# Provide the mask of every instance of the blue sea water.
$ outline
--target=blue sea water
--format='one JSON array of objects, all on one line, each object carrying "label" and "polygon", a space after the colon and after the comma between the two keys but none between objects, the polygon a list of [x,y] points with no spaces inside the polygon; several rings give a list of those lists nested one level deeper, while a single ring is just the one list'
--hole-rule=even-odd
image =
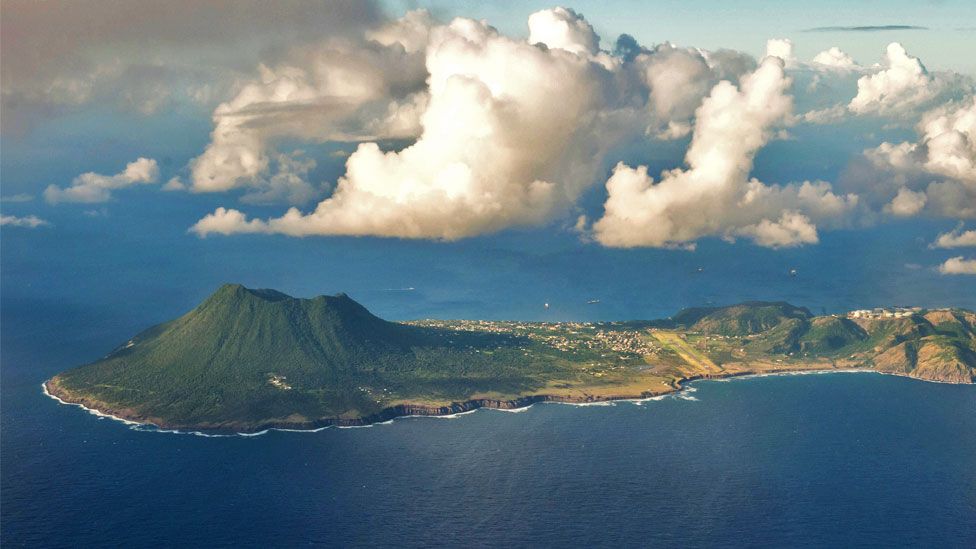
[{"label": "blue sea water", "polygon": [[[936,236],[957,226],[953,219],[863,219],[847,228],[821,228],[818,245],[776,250],[705,237],[696,250],[604,249],[570,229],[579,214],[599,218],[606,196],[604,183],[617,160],[648,165],[651,175],[682,165],[687,141],[628,143],[608,161],[574,210],[544,227],[514,229],[452,243],[370,238],[194,237],[186,229],[219,206],[241,208],[254,217],[280,216],[285,206],[241,204],[238,195],[167,193],[150,186],[119,190],[107,204],[48,204],[40,197],[47,184],[67,185],[81,172],[115,173],[139,155],[159,159],[163,180],[178,174],[207,145],[212,127],[209,111],[163,110],[156,116],[88,109],[49,120],[22,137],[3,136],[2,195],[28,194],[35,200],[2,203],[4,215],[37,215],[50,223],[35,230],[5,226],[0,235],[0,541],[4,546],[337,545],[786,545],[975,546],[976,390],[870,375],[770,378],[698,384],[694,398],[609,407],[538,406],[519,414],[482,411],[453,420],[411,419],[371,428],[222,439],[140,432],[51,401],[39,392],[42,379],[97,358],[143,329],[184,313],[224,282],[275,288],[300,297],[344,291],[386,319],[469,318],[552,320],[617,320],[667,317],[683,307],[760,299],[789,301],[818,313],[891,305],[976,307],[974,277],[941,275],[936,266],[960,252],[929,247]],[[844,171],[869,147],[916,138],[911,128],[883,128],[884,121],[857,119],[830,128],[797,126],[758,153],[752,175],[767,183],[830,180],[838,193],[863,191],[845,186]],[[307,151],[320,162],[311,179],[329,190],[344,171],[345,158],[329,143]]]},{"label": "blue sea water", "polygon": [[50,228],[3,231],[0,307],[0,542],[4,547],[393,545],[402,546],[572,545],[683,546],[976,546],[976,389],[867,374],[765,378],[696,384],[692,397],[604,407],[537,406],[518,414],[484,410],[455,419],[408,419],[364,429],[219,438],[140,432],[45,398],[39,384],[55,373],[96,359],[148,326],[183,314],[224,281],[279,289],[298,296],[345,291],[384,318],[632,319],[665,317],[684,306],[779,298],[822,312],[891,304],[976,306],[971,280],[942,277],[928,268],[942,257],[926,246],[933,235],[951,225],[826,232],[820,245],[807,251],[774,250],[704,241],[695,254],[671,250],[606,250],[580,243],[575,235],[508,234],[458,243],[403,242],[373,239],[195,239],[184,229],[213,205],[185,205],[166,196],[156,204],[113,207],[108,217],[58,210]]},{"label": "blue sea water", "polygon": [[388,546],[588,545],[601,546],[908,546],[973,547],[976,536],[976,388],[923,382],[874,374],[834,374],[766,377],[694,383],[690,392],[653,401],[605,406],[536,405],[519,413],[481,410],[452,419],[408,418],[366,428],[324,430],[316,433],[270,432],[261,436],[220,438],[143,431],[54,402],[40,392],[41,369],[8,371],[3,384],[2,447],[2,543],[6,547],[383,545]]}]

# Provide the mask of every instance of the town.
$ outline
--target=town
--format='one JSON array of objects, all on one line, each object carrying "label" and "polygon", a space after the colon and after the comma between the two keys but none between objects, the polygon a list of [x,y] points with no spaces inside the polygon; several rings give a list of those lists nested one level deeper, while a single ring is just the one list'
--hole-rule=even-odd
[{"label": "town", "polygon": [[922,307],[893,307],[891,308],[881,308],[854,310],[847,313],[847,318],[852,319],[870,319],[893,318],[904,318],[922,312]]},{"label": "town", "polygon": [[451,321],[426,319],[406,323],[412,325],[462,331],[491,333],[526,338],[534,343],[541,344],[566,353],[600,353],[600,357],[608,357],[615,353],[621,359],[638,358],[657,353],[661,350],[641,330],[627,329],[616,323],[552,322],[490,321],[482,320],[459,320]]}]

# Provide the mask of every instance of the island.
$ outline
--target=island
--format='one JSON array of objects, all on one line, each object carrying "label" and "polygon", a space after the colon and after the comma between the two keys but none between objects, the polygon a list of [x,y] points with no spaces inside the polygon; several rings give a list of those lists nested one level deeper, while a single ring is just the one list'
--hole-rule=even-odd
[{"label": "island", "polygon": [[301,299],[277,291],[226,284],[186,315],[143,331],[96,362],[66,371],[46,381],[43,388],[52,397],[121,419],[167,428],[249,433],[272,428],[313,429],[331,425],[363,425],[410,415],[447,415],[484,407],[514,409],[540,402],[587,403],[623,399],[645,399],[677,391],[688,381],[755,374],[812,371],[869,370],[946,383],[973,383],[976,378],[976,313],[962,309],[879,309],[820,316],[784,302],[749,302],[731,306],[690,308],[662,320],[607,322],[540,322],[461,320],[384,321],[345,294]]}]

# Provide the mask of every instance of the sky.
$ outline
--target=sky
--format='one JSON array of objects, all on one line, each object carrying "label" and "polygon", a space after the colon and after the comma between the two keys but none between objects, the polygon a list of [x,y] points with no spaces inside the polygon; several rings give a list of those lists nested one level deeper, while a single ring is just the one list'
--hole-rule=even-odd
[{"label": "sky", "polygon": [[387,318],[629,319],[668,316],[681,307],[756,299],[788,300],[818,312],[896,304],[976,307],[976,69],[976,7],[970,2],[579,2],[564,6],[533,2],[169,2],[9,2],[0,6],[0,144],[0,310],[4,322],[55,316],[67,306],[134,324],[165,320],[188,309],[224,281],[277,289],[303,296],[344,291]]},{"label": "sky", "polygon": [[[775,36],[794,40],[798,56],[807,59],[832,46],[838,46],[863,64],[875,63],[889,41],[898,41],[933,67],[976,74],[976,58],[966,54],[976,42],[976,4],[962,0],[822,0],[817,2],[749,0],[731,2],[720,0],[658,0],[650,2],[636,0],[618,1],[583,0],[567,5],[586,16],[609,46],[619,33],[628,33],[647,45],[667,41],[681,45],[713,49],[732,48],[758,56],[764,53],[765,40]],[[384,11],[393,15],[419,6],[448,17],[461,14],[488,22],[510,34],[524,34],[527,13],[553,7],[552,3],[536,0],[483,2],[473,1],[394,1],[384,4]],[[919,29],[883,31],[878,28],[887,26],[915,26]],[[852,27],[875,27],[869,31],[845,30]]]}]

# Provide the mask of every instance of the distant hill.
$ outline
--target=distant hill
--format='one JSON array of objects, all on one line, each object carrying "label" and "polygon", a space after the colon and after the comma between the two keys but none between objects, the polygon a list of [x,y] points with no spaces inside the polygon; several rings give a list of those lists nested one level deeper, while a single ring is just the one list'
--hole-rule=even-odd
[{"label": "distant hill", "polygon": [[720,307],[701,307],[684,309],[672,317],[673,326],[699,332],[731,336],[741,336],[763,332],[772,329],[789,320],[798,320],[805,321],[813,316],[807,308],[797,307],[785,302],[768,302],[754,301],[740,304]]},{"label": "distant hill", "polygon": [[846,318],[830,316],[813,318],[808,324],[807,328],[797,339],[797,351],[818,354],[832,353],[849,346],[858,344],[869,337],[868,333],[854,322]]},{"label": "distant hill", "polygon": [[300,299],[272,290],[256,290],[228,283],[184,316],[141,332],[99,361],[61,373],[45,383],[51,395],[120,417],[170,427],[250,431],[270,426],[310,427],[328,424],[358,424],[406,414],[448,413],[480,406],[509,407],[545,400],[580,402],[618,398],[638,398],[676,390],[686,379],[778,371],[842,368],[867,368],[931,380],[970,384],[976,379],[976,314],[962,310],[925,311],[900,318],[851,319],[835,316],[814,317],[807,309],[782,302],[751,302],[728,306],[684,309],[669,320],[599,324],[465,321],[387,322],[344,294]]},{"label": "distant hill", "polygon": [[924,379],[961,383],[972,383],[976,378],[976,316],[972,312],[960,310],[939,310],[897,319],[862,320],[857,323],[870,335],[866,341],[872,346],[867,352],[876,354],[872,361],[874,366],[881,371],[908,375]]}]

